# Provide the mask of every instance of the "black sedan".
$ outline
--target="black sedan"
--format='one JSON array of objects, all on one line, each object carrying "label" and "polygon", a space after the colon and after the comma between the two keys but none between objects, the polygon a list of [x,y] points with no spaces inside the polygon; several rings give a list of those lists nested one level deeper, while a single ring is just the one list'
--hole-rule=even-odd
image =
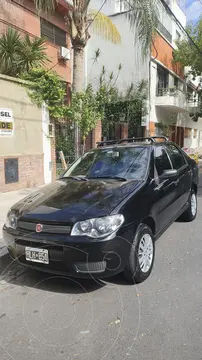
[{"label": "black sedan", "polygon": [[9,212],[6,223],[3,228],[3,236],[11,256],[21,264],[38,270],[76,277],[93,277],[104,278],[123,271],[128,280],[136,282],[142,282],[150,275],[153,265],[155,253],[155,240],[178,218],[187,221],[193,221],[197,213],[198,168],[194,160],[190,159],[178,146],[164,139],[153,138],[143,139],[124,139],[114,144],[100,144],[99,148],[89,151],[82,156],[55,182],[42,188],[13,206]]}]

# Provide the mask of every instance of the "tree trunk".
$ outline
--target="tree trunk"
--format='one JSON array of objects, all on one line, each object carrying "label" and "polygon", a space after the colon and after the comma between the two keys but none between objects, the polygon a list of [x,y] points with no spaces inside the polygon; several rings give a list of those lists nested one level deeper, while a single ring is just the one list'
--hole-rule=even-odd
[{"label": "tree trunk", "polygon": [[[75,45],[73,45],[74,56],[73,57],[73,82],[72,86],[73,92],[81,92],[83,91],[84,79],[84,48],[82,47],[78,47]],[[81,146],[80,141],[81,141],[80,137],[80,133],[78,125],[75,122],[75,156],[76,160],[79,156],[81,151]]]},{"label": "tree trunk", "polygon": [[84,79],[84,48],[82,47],[73,46],[74,53],[73,64],[73,85],[72,85],[74,93],[75,92],[79,92],[83,91]]}]

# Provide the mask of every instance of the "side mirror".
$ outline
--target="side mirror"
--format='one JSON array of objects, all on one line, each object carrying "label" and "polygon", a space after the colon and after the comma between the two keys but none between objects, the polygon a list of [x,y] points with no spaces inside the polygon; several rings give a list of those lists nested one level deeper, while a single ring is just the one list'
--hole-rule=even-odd
[{"label": "side mirror", "polygon": [[168,169],[170,170],[165,170],[160,177],[160,179],[164,180],[166,179],[170,179],[176,177],[178,175],[178,171],[174,169]]}]

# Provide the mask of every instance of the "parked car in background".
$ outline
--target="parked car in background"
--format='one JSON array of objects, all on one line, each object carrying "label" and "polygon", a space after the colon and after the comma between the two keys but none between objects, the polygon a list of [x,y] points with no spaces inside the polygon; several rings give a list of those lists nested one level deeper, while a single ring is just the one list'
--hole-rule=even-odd
[{"label": "parked car in background", "polygon": [[3,228],[3,236],[11,256],[21,264],[34,269],[76,277],[95,277],[102,278],[114,275],[123,271],[127,279],[136,283],[141,282],[148,278],[152,270],[155,254],[155,240],[179,217],[185,221],[193,221],[197,214],[198,168],[195,162],[175,144],[164,138],[149,137],[138,139],[124,139],[115,143],[100,143],[98,148],[84,154],[55,182],[37,191],[12,207]]}]

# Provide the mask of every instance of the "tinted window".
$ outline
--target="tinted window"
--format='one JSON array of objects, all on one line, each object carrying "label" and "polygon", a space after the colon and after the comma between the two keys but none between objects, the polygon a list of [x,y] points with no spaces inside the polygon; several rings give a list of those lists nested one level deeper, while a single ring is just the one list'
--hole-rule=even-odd
[{"label": "tinted window", "polygon": [[183,167],[186,163],[186,162],[184,157],[178,148],[173,145],[167,145],[167,147],[173,166],[173,168],[177,170]]},{"label": "tinted window", "polygon": [[121,148],[113,148],[94,150],[85,154],[75,162],[71,168],[66,172],[65,176],[84,176],[88,178],[113,177],[117,176],[122,177],[129,179],[142,179],[146,174],[148,166],[149,156],[149,148],[143,147],[125,147]]},{"label": "tinted window", "polygon": [[157,172],[159,176],[166,170],[172,169],[171,164],[168,157],[166,152],[164,148],[159,146],[155,148],[155,163]]}]

